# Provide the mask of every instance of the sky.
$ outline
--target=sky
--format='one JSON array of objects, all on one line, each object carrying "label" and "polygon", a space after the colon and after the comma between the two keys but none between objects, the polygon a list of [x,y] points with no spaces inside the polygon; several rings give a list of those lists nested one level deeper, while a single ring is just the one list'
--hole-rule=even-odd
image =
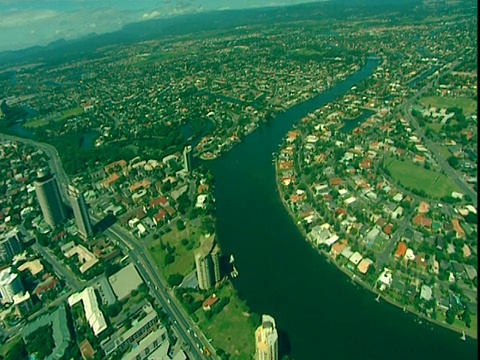
[{"label": "sky", "polygon": [[68,40],[80,37],[94,32],[98,34],[117,30],[128,23],[198,11],[233,9],[268,6],[287,5],[317,1],[319,0],[0,0],[0,51],[9,50],[16,50],[36,45],[45,45],[51,42],[62,38]]}]

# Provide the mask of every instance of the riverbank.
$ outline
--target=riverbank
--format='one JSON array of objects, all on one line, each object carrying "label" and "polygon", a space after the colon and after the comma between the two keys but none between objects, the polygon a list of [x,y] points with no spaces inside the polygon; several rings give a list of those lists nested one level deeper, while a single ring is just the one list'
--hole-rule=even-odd
[{"label": "riverbank", "polygon": [[345,267],[338,264],[336,260],[332,258],[328,252],[317,248],[308,240],[306,231],[296,223],[296,215],[290,208],[284,197],[285,193],[280,182],[278,180],[278,172],[279,172],[277,159],[274,159],[274,163],[277,192],[285,209],[286,209],[289,215],[296,225],[304,240],[308,243],[320,254],[325,257],[328,263],[333,263],[335,267],[348,277],[353,282],[361,286],[365,289],[384,300],[388,303],[403,310],[417,316],[418,318],[426,320],[431,323],[456,332],[460,334],[465,331],[466,335],[474,339],[478,339],[478,334],[468,328],[461,328],[455,327],[427,316],[408,306],[403,305],[394,300],[384,293],[371,286],[362,280],[359,275],[354,273]]}]

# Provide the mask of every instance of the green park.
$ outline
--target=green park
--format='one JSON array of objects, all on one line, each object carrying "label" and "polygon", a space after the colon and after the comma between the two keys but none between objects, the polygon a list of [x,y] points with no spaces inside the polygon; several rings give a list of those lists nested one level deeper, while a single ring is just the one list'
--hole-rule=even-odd
[{"label": "green park", "polygon": [[389,172],[392,178],[400,184],[403,188],[425,193],[427,197],[434,198],[441,198],[445,196],[450,196],[453,191],[458,191],[458,189],[451,179],[449,179],[446,175],[434,170],[424,168],[424,167],[409,160],[401,160],[391,157],[385,161],[385,167]]}]

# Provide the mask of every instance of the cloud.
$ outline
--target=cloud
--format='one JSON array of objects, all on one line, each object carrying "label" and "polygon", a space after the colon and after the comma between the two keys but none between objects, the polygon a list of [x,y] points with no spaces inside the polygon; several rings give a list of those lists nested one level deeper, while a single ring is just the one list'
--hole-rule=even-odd
[{"label": "cloud", "polygon": [[148,20],[160,17],[162,14],[162,13],[156,10],[153,11],[149,13],[144,13],[142,17],[143,20]]},{"label": "cloud", "polygon": [[50,10],[24,10],[20,11],[0,13],[0,29],[16,28],[21,27],[27,25],[35,25],[35,23],[42,22],[49,20],[59,15],[56,11]]}]

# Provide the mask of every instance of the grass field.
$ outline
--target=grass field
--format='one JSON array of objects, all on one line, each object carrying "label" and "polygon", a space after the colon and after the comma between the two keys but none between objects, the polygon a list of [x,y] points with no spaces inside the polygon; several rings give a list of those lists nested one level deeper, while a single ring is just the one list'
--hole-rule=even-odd
[{"label": "grass field", "polygon": [[79,106],[62,112],[61,111],[61,115],[54,118],[48,119],[43,118],[37,119],[27,122],[24,126],[28,128],[35,128],[42,127],[47,125],[51,122],[60,122],[74,116],[77,116],[83,113],[83,108]]},{"label": "grass field", "polygon": [[451,156],[452,156],[451,152],[448,150],[448,146],[442,145],[437,147],[440,154],[443,159],[446,160]]},{"label": "grass field", "polygon": [[385,162],[387,169],[390,171],[392,178],[399,182],[401,186],[424,191],[429,197],[438,198],[451,195],[452,191],[458,191],[458,189],[451,179],[440,173],[432,170],[428,170],[419,165],[416,164],[409,160],[402,161],[394,158],[391,158]]},{"label": "grass field", "polygon": [[445,108],[454,107],[462,108],[465,115],[470,115],[476,112],[477,106],[477,102],[472,99],[464,97],[452,98],[433,96],[429,96],[427,97],[423,97],[420,99],[420,103],[425,106],[429,106],[436,107],[437,109],[441,108]]},{"label": "grass field", "polygon": [[213,347],[222,349],[231,355],[230,360],[249,360],[253,358],[254,348],[254,327],[253,322],[249,317],[247,306],[237,297],[231,284],[226,284],[216,293],[218,297],[227,296],[230,298],[230,302],[224,307],[220,313],[214,316],[211,320],[207,320],[204,315],[204,311],[201,307],[196,313],[199,319],[199,325],[201,329],[205,334],[207,338],[211,338]]},{"label": "grass field", "polygon": [[[185,276],[191,272],[194,268],[194,257],[193,252],[199,245],[199,239],[201,235],[201,228],[196,226],[189,222],[184,230],[178,231],[174,223],[172,227],[174,229],[153,242],[147,247],[152,257],[166,280],[171,275],[177,273],[181,274]],[[162,249],[162,245],[168,245],[175,248],[174,255],[175,261],[169,265],[165,264],[165,257],[167,254],[167,249]],[[182,243],[182,239],[187,239],[190,245],[184,246]]]}]

